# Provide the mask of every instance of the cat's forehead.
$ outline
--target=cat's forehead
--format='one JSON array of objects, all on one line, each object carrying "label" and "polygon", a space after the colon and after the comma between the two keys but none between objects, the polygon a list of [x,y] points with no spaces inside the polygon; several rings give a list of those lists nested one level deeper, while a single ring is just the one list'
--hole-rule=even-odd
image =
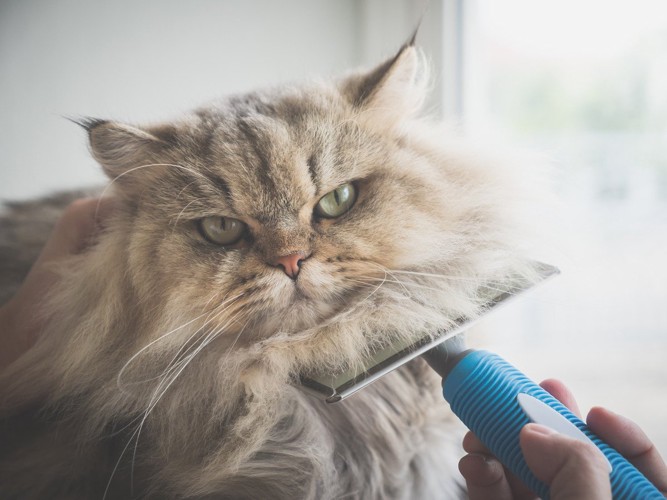
[{"label": "cat's forehead", "polygon": [[205,168],[214,171],[228,188],[230,196],[239,211],[261,213],[268,209],[295,210],[342,184],[367,175],[369,167],[375,163],[365,158],[378,147],[365,144],[369,141],[356,126],[342,105],[332,97],[320,94],[316,98],[289,94],[272,99],[259,95],[251,95],[233,99],[219,107],[198,110],[200,124],[198,128],[200,161]]}]

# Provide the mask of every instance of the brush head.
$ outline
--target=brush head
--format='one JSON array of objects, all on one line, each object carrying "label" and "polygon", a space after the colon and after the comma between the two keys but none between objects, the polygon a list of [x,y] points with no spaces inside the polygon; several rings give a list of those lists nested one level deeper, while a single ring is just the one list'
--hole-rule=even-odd
[{"label": "brush head", "polygon": [[464,349],[463,337],[457,337],[475,323],[502,304],[541,283],[550,277],[560,273],[556,267],[542,263],[535,263],[536,279],[529,281],[525,279],[510,280],[506,283],[491,283],[481,288],[480,293],[486,299],[479,315],[471,318],[462,318],[455,320],[451,326],[434,334],[430,332],[415,342],[408,344],[396,344],[375,352],[369,360],[367,366],[357,370],[350,370],[339,373],[314,373],[302,374],[300,381],[304,389],[329,403],[339,402],[360,390],[379,378],[446,341],[446,349],[458,352]]}]

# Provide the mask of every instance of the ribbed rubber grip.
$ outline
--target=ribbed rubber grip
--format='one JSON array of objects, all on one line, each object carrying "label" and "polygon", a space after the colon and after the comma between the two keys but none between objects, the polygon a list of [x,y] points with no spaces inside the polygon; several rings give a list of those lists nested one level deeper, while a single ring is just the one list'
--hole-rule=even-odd
[{"label": "ribbed rubber grip", "polygon": [[608,459],[613,469],[610,476],[613,498],[617,500],[665,500],[664,496],[631,464],[616,451],[591,432],[583,422],[556,399],[498,355],[485,351],[472,351],[459,361],[445,380],[443,392],[453,411],[502,463],[512,471],[529,487],[542,498],[549,498],[549,488],[532,474],[524,460],[519,443],[519,431],[530,421],[517,401],[517,394],[525,393],[543,402],[565,417],[589,437]]}]

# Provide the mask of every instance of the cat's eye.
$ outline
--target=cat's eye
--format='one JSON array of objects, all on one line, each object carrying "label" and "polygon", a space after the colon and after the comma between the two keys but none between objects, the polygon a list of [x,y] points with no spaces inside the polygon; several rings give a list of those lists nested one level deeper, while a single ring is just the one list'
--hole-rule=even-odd
[{"label": "cat's eye", "polygon": [[321,198],[315,208],[315,213],[319,216],[326,218],[335,218],[341,216],[350,210],[356,201],[357,195],[355,186],[351,183],[345,183]]},{"label": "cat's eye", "polygon": [[201,234],[210,242],[219,245],[232,245],[240,241],[244,235],[246,230],[246,225],[240,220],[228,217],[216,216],[211,216],[200,219],[198,223]]}]

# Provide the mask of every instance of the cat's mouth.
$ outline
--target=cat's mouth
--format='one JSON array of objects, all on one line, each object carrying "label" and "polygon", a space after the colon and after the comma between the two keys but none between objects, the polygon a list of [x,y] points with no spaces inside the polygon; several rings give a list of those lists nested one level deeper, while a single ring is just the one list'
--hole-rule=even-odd
[{"label": "cat's mouth", "polygon": [[249,277],[232,293],[240,296],[239,310],[243,310],[249,322],[247,329],[252,331],[252,338],[266,338],[278,333],[295,333],[319,327],[335,319],[338,315],[353,311],[359,304],[366,303],[370,296],[375,299],[379,296],[380,278],[374,276],[374,268],[359,262],[347,261],[344,266],[339,262],[320,261],[311,257],[301,265],[297,276],[291,277],[278,268],[271,269],[267,272]]},{"label": "cat's mouth", "polygon": [[312,289],[312,285],[304,282],[304,280],[299,280],[297,279],[294,283],[293,300],[294,302],[307,301],[311,301],[318,300]]},{"label": "cat's mouth", "polygon": [[349,308],[355,301],[355,290],[344,287],[333,278],[315,271],[309,273],[307,269],[303,269],[296,280],[281,280],[273,285],[273,289],[270,293],[272,306],[262,308],[261,318],[258,325],[269,336],[274,332],[297,332],[317,327],[327,322],[334,317]]},{"label": "cat's mouth", "polygon": [[291,293],[286,305],[286,315],[297,314],[302,317],[309,317],[312,322],[322,321],[339,309],[336,301],[331,299],[331,290],[327,290],[305,278],[299,278],[291,284]]}]

